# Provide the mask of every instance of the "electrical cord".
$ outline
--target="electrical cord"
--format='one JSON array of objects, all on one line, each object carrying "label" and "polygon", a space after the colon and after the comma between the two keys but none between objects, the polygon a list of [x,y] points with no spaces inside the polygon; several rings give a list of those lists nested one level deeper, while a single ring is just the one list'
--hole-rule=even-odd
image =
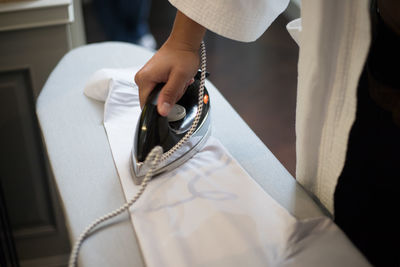
[{"label": "electrical cord", "polygon": [[75,242],[69,258],[69,267],[74,267],[77,265],[77,261],[80,249],[84,241],[96,226],[124,212],[140,198],[146,188],[148,183],[151,179],[157,167],[160,163],[168,158],[186,142],[195,131],[199,122],[202,113],[203,107],[204,88],[206,73],[206,51],[204,42],[202,40],[200,50],[200,67],[201,71],[199,91],[198,102],[198,109],[195,117],[190,129],[180,141],[172,148],[164,153],[161,146],[154,147],[146,158],[145,164],[149,164],[150,167],[143,180],[138,191],[135,196],[118,208],[111,212],[97,219],[92,224],[88,225]]}]

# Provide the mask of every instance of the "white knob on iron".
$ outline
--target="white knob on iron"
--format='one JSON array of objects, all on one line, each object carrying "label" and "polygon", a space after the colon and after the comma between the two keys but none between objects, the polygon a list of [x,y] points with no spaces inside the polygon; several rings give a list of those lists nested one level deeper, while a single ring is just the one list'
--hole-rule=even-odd
[{"label": "white knob on iron", "polygon": [[186,116],[186,111],[184,107],[178,104],[175,104],[172,108],[170,112],[167,117],[168,121],[169,122],[173,122],[178,121],[182,119]]}]

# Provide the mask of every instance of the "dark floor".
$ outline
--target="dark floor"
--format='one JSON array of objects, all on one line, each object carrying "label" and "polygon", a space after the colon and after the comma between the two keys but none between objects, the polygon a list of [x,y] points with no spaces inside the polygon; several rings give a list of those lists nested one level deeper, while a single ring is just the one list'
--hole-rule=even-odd
[{"label": "dark floor", "polygon": [[[209,32],[205,39],[207,48],[208,70],[211,74],[209,78],[253,130],[288,170],[291,174],[295,175],[295,113],[297,70],[298,47],[290,37],[285,28],[288,21],[282,14],[263,35],[260,39],[252,43],[243,43],[232,41]],[[175,10],[167,0],[153,0],[149,23],[152,32],[159,45],[165,41],[170,31],[174,18]],[[106,40],[96,19],[92,6],[89,2],[83,6],[86,27],[87,41],[91,43]]]}]

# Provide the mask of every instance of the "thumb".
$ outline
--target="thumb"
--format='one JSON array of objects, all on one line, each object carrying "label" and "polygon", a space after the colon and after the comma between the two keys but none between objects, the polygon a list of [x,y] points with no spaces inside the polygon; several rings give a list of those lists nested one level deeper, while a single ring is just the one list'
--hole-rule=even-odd
[{"label": "thumb", "polygon": [[175,74],[171,74],[167,82],[162,89],[159,96],[157,104],[159,114],[163,116],[167,116],[170,111],[172,107],[183,93],[186,87],[187,79],[184,78],[183,75]]}]

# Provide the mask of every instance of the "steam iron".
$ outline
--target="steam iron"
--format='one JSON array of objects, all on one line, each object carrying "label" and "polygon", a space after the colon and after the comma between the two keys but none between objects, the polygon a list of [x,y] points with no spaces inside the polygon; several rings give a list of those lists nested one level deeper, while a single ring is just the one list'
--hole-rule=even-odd
[{"label": "steam iron", "polygon": [[[150,94],[140,116],[136,129],[131,157],[131,167],[133,179],[135,184],[140,185],[149,169],[145,161],[148,154],[157,144],[163,148],[164,153],[171,149],[176,144],[180,141],[189,130],[197,113],[201,71],[199,71],[196,75],[193,83],[187,89],[185,93],[172,109],[169,115],[166,117],[161,116],[157,110],[157,101],[160,91],[164,84],[158,84]],[[189,159],[203,147],[210,134],[210,107],[208,91],[204,87],[203,107],[199,122],[195,130],[188,140],[176,151],[169,157],[160,163],[154,173],[155,175],[167,171],[169,171],[179,166]]]}]

